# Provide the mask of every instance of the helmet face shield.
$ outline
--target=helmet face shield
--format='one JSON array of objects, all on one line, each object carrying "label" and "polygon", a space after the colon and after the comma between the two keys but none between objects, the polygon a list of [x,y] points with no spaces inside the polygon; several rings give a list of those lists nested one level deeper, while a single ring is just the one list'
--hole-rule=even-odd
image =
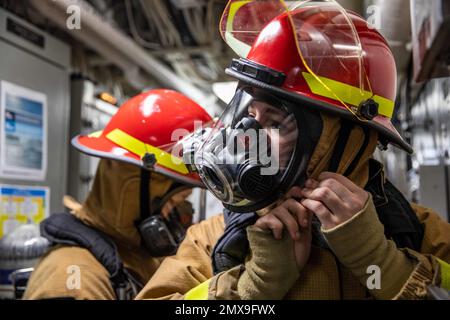
[{"label": "helmet face shield", "polygon": [[356,115],[356,108],[363,102],[373,96],[370,84],[364,68],[363,49],[355,26],[345,10],[336,1],[302,1],[289,7],[289,15],[296,38],[299,55],[306,69],[302,74],[312,91],[318,94],[340,102],[350,111]]},{"label": "helmet face shield", "polygon": [[254,1],[230,0],[227,5],[223,13],[220,24],[220,32],[225,42],[242,58],[246,58],[253,44],[259,35],[262,29],[274,18],[288,10],[283,1],[276,0]]},{"label": "helmet face shield", "polygon": [[196,169],[208,189],[223,203],[235,207],[248,207],[268,198],[280,185],[294,155],[299,135],[296,117],[285,107],[281,101],[272,96],[261,94],[254,89],[248,88],[238,88],[233,99],[213,128],[208,133],[196,151],[194,159]]},{"label": "helmet face shield", "polygon": [[358,115],[358,108],[361,103],[373,97],[371,86],[364,65],[364,52],[355,25],[343,7],[333,0],[311,1],[256,0],[248,1],[230,0],[221,19],[220,29],[223,39],[240,57],[245,58],[251,53],[252,46],[273,36],[280,24],[274,23],[274,20],[287,21],[292,37],[296,43],[298,58],[302,63],[304,68],[295,76],[303,78],[313,93],[339,102],[359,119],[365,121]]},{"label": "helmet face shield", "polygon": [[[269,91],[274,94],[331,114],[349,119],[379,132],[381,145],[386,146],[389,142],[409,153],[413,152],[412,147],[398,133],[392,122],[397,94],[397,73],[394,56],[385,38],[362,17],[353,12],[346,11],[334,0],[303,1],[263,0],[230,0],[225,8],[220,25],[220,31],[224,40],[240,57],[244,63],[232,65],[226,70],[227,74],[241,81]],[[281,73],[283,80],[262,77],[259,73],[263,69],[269,69]],[[250,71],[247,64],[254,64]]]}]

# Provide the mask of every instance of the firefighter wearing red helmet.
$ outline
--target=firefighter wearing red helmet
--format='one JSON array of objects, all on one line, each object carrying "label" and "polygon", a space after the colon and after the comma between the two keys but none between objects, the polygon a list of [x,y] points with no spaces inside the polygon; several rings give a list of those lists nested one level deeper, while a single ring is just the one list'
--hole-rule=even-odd
[{"label": "firefighter wearing red helmet", "polygon": [[408,152],[413,152],[391,123],[396,97],[396,70],[393,55],[385,39],[357,14],[346,11],[334,1],[248,1],[230,0],[220,22],[223,38],[240,57],[232,62],[226,73],[240,81],[235,96],[213,128],[199,138],[202,142],[192,155],[186,157],[209,189],[227,208],[222,217],[215,217],[191,228],[176,255],[165,260],[138,298],[233,299],[425,299],[429,283],[450,289],[450,225],[441,220],[432,210],[410,203],[384,176],[382,165],[371,158],[377,146],[385,149],[390,143]]},{"label": "firefighter wearing red helmet", "polygon": [[89,155],[101,158],[93,184],[86,200],[81,205],[71,198],[65,198],[65,205],[73,212],[52,215],[41,224],[41,234],[50,241],[52,248],[38,263],[30,278],[24,298],[31,299],[73,298],[78,299],[132,299],[153,274],[159,265],[162,257],[174,254],[192,220],[192,206],[186,199],[191,193],[193,187],[202,185],[198,175],[189,173],[185,165],[173,155],[171,150],[179,137],[193,132],[195,128],[211,121],[210,116],[196,103],[179,93],[171,90],[157,89],[133,97],[120,107],[104,130],[87,135],[80,135],[71,140],[74,147]]}]

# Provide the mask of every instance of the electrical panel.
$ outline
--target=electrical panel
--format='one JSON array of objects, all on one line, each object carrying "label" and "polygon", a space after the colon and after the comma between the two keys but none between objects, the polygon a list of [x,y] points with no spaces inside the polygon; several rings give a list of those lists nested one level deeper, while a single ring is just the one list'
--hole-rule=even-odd
[{"label": "electrical panel", "polygon": [[63,211],[62,199],[67,189],[67,169],[69,140],[68,139],[69,117],[70,105],[69,70],[71,62],[71,48],[66,44],[28,23],[5,11],[0,9],[0,80],[30,91],[37,92],[46,98],[47,115],[46,119],[47,127],[45,141],[47,145],[45,159],[47,169],[43,179],[28,180],[25,176],[21,179],[0,178],[0,184],[18,186],[22,185],[49,188],[50,192],[50,213]]}]

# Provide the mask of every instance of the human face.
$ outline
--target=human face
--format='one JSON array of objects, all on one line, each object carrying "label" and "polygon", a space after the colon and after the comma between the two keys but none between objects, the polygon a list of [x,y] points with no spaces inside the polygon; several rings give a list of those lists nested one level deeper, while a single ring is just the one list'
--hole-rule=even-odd
[{"label": "human face", "polygon": [[225,204],[235,207],[237,211],[244,207],[248,210],[259,207],[263,201],[269,201],[270,197],[282,181],[287,170],[291,164],[298,142],[297,118],[281,100],[250,87],[242,87],[237,90],[234,98],[222,115],[216,122],[214,127],[204,133],[200,146],[195,150],[194,160],[195,166],[207,188],[219,199]]},{"label": "human face", "polygon": [[298,132],[294,117],[293,115],[289,115],[286,111],[262,101],[254,100],[248,108],[248,115],[256,119],[261,126],[266,132],[272,143],[272,148],[276,147],[276,150],[271,150],[280,155],[279,156],[279,161],[280,167],[286,167],[289,161],[297,139],[298,137]]}]

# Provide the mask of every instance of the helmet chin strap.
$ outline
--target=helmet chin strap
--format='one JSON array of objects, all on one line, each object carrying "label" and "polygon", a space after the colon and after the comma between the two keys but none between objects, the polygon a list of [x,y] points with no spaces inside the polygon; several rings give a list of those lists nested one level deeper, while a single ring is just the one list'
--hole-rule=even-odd
[{"label": "helmet chin strap", "polygon": [[151,171],[144,168],[141,169],[140,180],[140,197],[139,201],[140,205],[140,217],[138,221],[139,222],[141,222],[147,218],[151,213],[151,200],[150,187]]},{"label": "helmet chin strap", "polygon": [[159,202],[160,198],[151,200],[151,187],[150,189],[151,177],[152,171],[142,167],[140,177],[140,197],[139,201],[140,205],[140,216],[137,223],[141,222],[153,215],[159,214],[165,202],[170,199],[173,195],[182,190],[190,188],[189,187],[180,183],[173,182],[169,189]]},{"label": "helmet chin strap", "polygon": [[142,167],[141,171],[140,192],[140,217],[135,223],[141,237],[141,245],[146,248],[150,255],[154,257],[161,257],[175,254],[179,244],[184,237],[185,230],[179,221],[167,219],[160,214],[165,200],[167,200],[182,188],[186,188],[183,185],[174,183],[164,197],[162,202],[155,198],[152,201],[150,192],[151,188],[150,185],[151,171]]}]

